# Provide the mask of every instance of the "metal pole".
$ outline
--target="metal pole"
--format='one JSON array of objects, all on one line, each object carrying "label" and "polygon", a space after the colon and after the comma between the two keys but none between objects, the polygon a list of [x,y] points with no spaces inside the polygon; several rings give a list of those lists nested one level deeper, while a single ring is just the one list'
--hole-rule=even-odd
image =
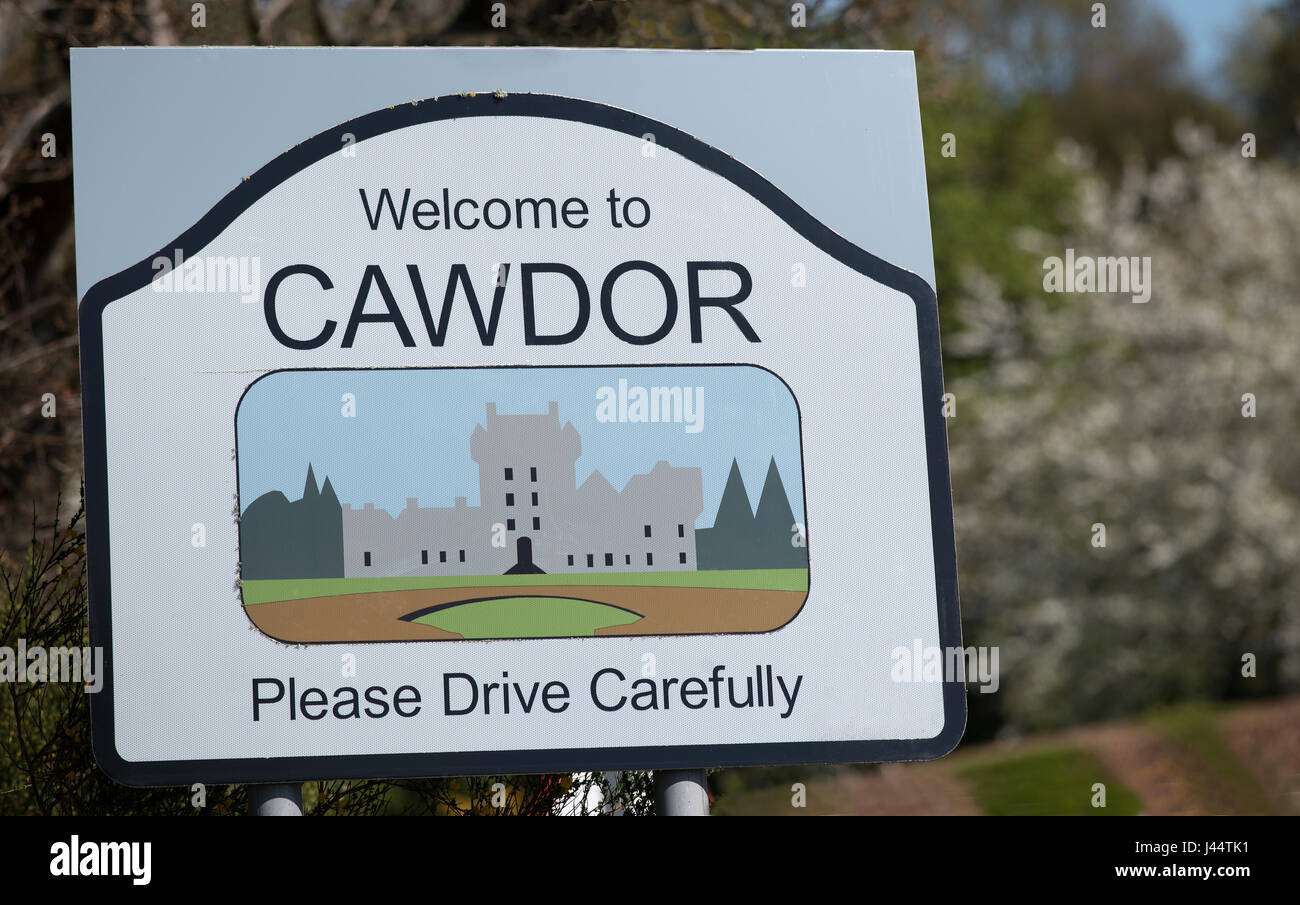
[{"label": "metal pole", "polygon": [[266,784],[248,786],[250,813],[255,816],[302,816],[302,803],[301,784]]},{"label": "metal pole", "polygon": [[707,790],[706,773],[705,769],[686,769],[682,770],[662,770],[654,772],[656,812],[661,816],[709,816],[709,800]]}]

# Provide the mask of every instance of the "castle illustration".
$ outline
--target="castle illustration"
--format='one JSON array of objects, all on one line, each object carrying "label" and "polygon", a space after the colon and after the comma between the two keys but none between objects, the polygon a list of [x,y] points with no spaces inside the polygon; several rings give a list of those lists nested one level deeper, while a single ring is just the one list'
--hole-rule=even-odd
[{"label": "castle illustration", "polygon": [[774,459],[754,511],[734,459],[712,528],[695,529],[703,508],[702,473],[700,467],[676,467],[658,460],[648,472],[632,476],[620,492],[596,469],[578,486],[575,465],[583,450],[580,435],[571,422],[560,423],[558,402],[550,402],[546,414],[498,414],[495,403],[486,403],[484,423],[476,424],[469,437],[469,453],[479,470],[479,505],[469,506],[466,497],[456,497],[452,507],[423,507],[412,497],[396,515],[369,502],[359,508],[340,502],[328,478],[319,487],[310,464],[301,499],[291,501],[279,490],[263,494],[244,509],[240,521],[241,577],[247,580],[293,578],[341,578],[807,568],[807,548],[790,543],[794,517]]},{"label": "castle illustration", "polygon": [[582,452],[581,438],[572,423],[560,424],[557,402],[550,402],[547,414],[498,414],[495,403],[487,403],[485,423],[477,425],[469,438],[470,456],[479,466],[479,506],[470,506],[459,496],[452,507],[423,507],[412,497],[396,516],[367,502],[361,509],[342,504],[344,577],[501,574],[530,563],[540,572],[696,570],[695,522],[702,511],[702,479],[699,467],[674,467],[661,460],[647,473],[633,476],[620,492],[598,471],[593,471],[579,487],[576,482],[576,462]]}]

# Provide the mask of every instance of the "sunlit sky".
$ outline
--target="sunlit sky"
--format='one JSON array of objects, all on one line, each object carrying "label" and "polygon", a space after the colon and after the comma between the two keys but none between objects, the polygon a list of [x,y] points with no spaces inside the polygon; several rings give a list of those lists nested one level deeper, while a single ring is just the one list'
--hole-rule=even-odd
[{"label": "sunlit sky", "polygon": [[1179,28],[1186,46],[1188,70],[1207,87],[1219,93],[1224,87],[1220,67],[1231,44],[1232,38],[1256,13],[1270,5],[1262,0],[1149,0],[1158,8]]},{"label": "sunlit sky", "polygon": [[[626,367],[616,368],[534,368],[522,382],[516,369],[311,370],[274,372],[252,384],[236,415],[240,499],[246,506],[265,493],[278,490],[298,500],[310,464],[319,483],[328,476],[339,500],[359,507],[369,501],[396,514],[412,496],[425,506],[451,506],[458,495],[478,506],[479,471],[470,457],[470,435],[485,419],[485,404],[494,401],[502,414],[546,413],[549,401],[557,401],[561,423],[573,423],[581,438],[582,454],[575,466],[579,485],[597,468],[618,489],[662,459],[677,467],[701,467],[704,505],[698,526],[712,525],[733,458],[738,463],[752,506],[757,505],[770,461],[775,459],[793,511],[803,511],[799,415],[787,385],[768,371],[751,367]],[[703,393],[697,432],[687,431],[684,423],[604,423],[597,416],[597,393],[602,386],[617,387],[621,378],[631,386],[690,386]],[[343,417],[341,402],[345,392],[355,397],[354,417]]]}]

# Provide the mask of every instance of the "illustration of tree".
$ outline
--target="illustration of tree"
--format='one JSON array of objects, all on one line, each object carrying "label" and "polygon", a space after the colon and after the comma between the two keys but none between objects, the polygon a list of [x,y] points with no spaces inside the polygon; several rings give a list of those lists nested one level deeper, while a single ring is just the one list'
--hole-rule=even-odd
[{"label": "illustration of tree", "polygon": [[310,463],[301,499],[291,502],[281,491],[271,491],[257,498],[243,512],[240,523],[241,578],[245,580],[342,577],[344,573],[344,553],[341,505],[327,476],[323,487],[319,489]]},{"label": "illustration of tree", "polygon": [[794,518],[787,494],[773,458],[770,462],[757,514],[752,510],[737,460],[733,460],[713,527],[696,531],[697,566],[700,570],[791,568],[807,568],[806,548],[794,546],[791,542]]},{"label": "illustration of tree", "polygon": [[796,547],[792,542],[795,520],[785,488],[773,457],[770,461],[765,481],[754,520],[754,529],[764,568],[807,568],[807,547]]}]

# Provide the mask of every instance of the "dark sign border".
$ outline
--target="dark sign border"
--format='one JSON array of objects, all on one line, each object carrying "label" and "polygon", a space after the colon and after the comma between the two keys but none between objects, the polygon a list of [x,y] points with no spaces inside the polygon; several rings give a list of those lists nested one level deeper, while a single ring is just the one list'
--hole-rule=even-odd
[{"label": "dark sign border", "polygon": [[759,201],[810,243],[850,268],[909,297],[915,302],[919,344],[940,645],[946,650],[961,646],[953,518],[945,421],[940,407],[943,391],[937,304],[933,290],[922,278],[864,251],[820,222],[767,180],[727,154],[678,129],[636,113],[592,101],[542,94],[462,94],[397,105],[353,119],[319,134],[279,156],[237,186],[180,237],[138,263],[93,285],[81,302],[79,320],[83,409],[90,643],[104,650],[104,687],[91,698],[92,747],[98,763],[110,777],[129,786],[153,786],[435,776],[897,761],[935,759],[953,750],[964,732],[966,715],[965,687],[960,681],[943,681],[944,724],[937,736],[922,739],[625,747],[128,762],[118,754],[115,735],[102,314],[110,303],[150,284],[156,275],[151,261],[180,248],[187,258],[201,251],[257,200],[296,173],[338,151],[347,132],[358,142],[409,126],[463,117],[522,116],[581,122],[640,138],[652,134],[654,142],[721,176]]}]

